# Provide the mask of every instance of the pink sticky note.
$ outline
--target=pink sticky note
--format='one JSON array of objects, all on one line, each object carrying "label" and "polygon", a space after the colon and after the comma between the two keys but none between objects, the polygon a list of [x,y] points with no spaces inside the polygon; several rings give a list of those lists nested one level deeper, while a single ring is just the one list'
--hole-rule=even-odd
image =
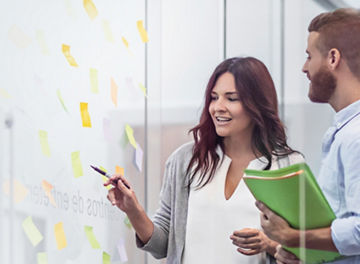
[{"label": "pink sticky note", "polygon": [[135,150],[135,155],[134,159],[135,159],[134,161],[137,168],[141,173],[142,169],[143,153],[143,151],[140,146],[141,145],[137,144],[137,148]]},{"label": "pink sticky note", "polygon": [[123,262],[127,262],[128,260],[128,259],[125,247],[125,243],[123,238],[120,238],[120,239],[117,244],[117,249],[120,257],[120,261]]}]

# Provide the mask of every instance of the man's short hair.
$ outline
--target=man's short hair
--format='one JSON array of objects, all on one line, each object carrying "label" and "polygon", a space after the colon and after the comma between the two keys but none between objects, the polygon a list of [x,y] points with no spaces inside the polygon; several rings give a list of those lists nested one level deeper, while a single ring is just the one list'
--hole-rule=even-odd
[{"label": "man's short hair", "polygon": [[343,8],[330,12],[322,13],[314,18],[309,25],[308,30],[310,32],[319,32],[319,37],[316,45],[323,56],[327,56],[330,49],[334,48],[338,49],[342,57],[347,63],[352,73],[360,80],[360,11],[352,8]]}]

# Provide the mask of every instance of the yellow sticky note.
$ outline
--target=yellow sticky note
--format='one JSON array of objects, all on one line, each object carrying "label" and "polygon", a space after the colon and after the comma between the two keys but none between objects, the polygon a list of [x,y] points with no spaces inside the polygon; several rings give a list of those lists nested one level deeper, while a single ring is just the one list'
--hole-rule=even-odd
[{"label": "yellow sticky note", "polygon": [[122,176],[126,175],[124,173],[124,168],[119,166],[116,166],[115,169],[115,173],[117,174],[124,175]]},{"label": "yellow sticky note", "polygon": [[112,102],[113,102],[116,107],[117,105],[117,101],[118,87],[113,78],[111,76],[111,96]]},{"label": "yellow sticky note", "polygon": [[104,19],[102,21],[102,27],[105,35],[105,39],[110,42],[114,42],[114,40],[110,26],[108,21]]},{"label": "yellow sticky note", "polygon": [[88,103],[82,102],[80,102],[80,109],[82,121],[82,126],[85,127],[91,127],[91,123],[90,116],[88,110]]},{"label": "yellow sticky note", "polygon": [[91,245],[93,249],[97,249],[101,248],[99,243],[96,238],[94,233],[93,232],[93,227],[91,226],[84,226],[84,230],[87,238]]},{"label": "yellow sticky note", "polygon": [[15,25],[11,26],[8,32],[8,38],[19,48],[25,48],[29,46],[31,41],[31,38],[24,33],[20,28]]},{"label": "yellow sticky note", "polygon": [[143,92],[145,97],[147,97],[147,91],[145,87],[142,83],[139,83],[139,86],[142,91]]},{"label": "yellow sticky note", "polygon": [[57,207],[57,205],[53,196],[51,193],[51,191],[53,188],[53,187],[50,183],[45,180],[42,180],[42,188],[43,188],[45,193],[48,197],[51,204],[55,207]]},{"label": "yellow sticky note", "polygon": [[78,65],[75,60],[74,58],[70,53],[70,46],[66,45],[67,44],[62,44],[62,51],[64,55],[68,62],[71,66],[78,67]]},{"label": "yellow sticky note", "polygon": [[75,12],[72,6],[70,1],[72,0],[65,0],[65,3],[66,11],[69,17],[74,18],[76,18]]},{"label": "yellow sticky note", "polygon": [[57,96],[63,108],[67,113],[68,111],[66,107],[63,99],[61,95],[60,89],[57,89]]},{"label": "yellow sticky note", "polygon": [[[15,179],[14,179],[13,183],[14,185],[13,198],[15,202],[15,203],[19,203],[24,200],[27,195],[29,191],[28,190],[21,182]],[[11,181],[7,180],[3,183],[2,189],[3,187],[3,191],[6,195],[10,195],[10,182]]]},{"label": "yellow sticky note", "polygon": [[48,139],[47,132],[43,130],[39,130],[39,133],[38,131],[41,147],[42,152],[45,156],[49,157],[51,156],[50,149],[48,142]]},{"label": "yellow sticky note", "polygon": [[24,229],[25,233],[30,241],[34,247],[40,243],[43,239],[43,236],[33,222],[32,218],[33,217],[29,216],[22,222],[23,231]]},{"label": "yellow sticky note", "polygon": [[137,144],[133,135],[133,129],[127,124],[126,123],[125,129],[127,137],[131,145],[135,148],[137,148]]},{"label": "yellow sticky note", "polygon": [[147,32],[145,28],[144,27],[143,22],[142,20],[138,20],[137,22],[137,26],[142,42],[146,43],[147,42],[149,41]]},{"label": "yellow sticky note", "polygon": [[41,49],[41,52],[45,55],[49,55],[49,50],[47,45],[45,39],[43,31],[39,30],[36,33],[36,37],[38,42]]},{"label": "yellow sticky note", "polygon": [[37,264],[48,264],[48,257],[46,252],[41,252],[37,253]]},{"label": "yellow sticky note", "polygon": [[129,46],[128,42],[125,37],[123,37],[121,38],[123,43],[126,47],[127,48],[129,48]]},{"label": "yellow sticky note", "polygon": [[58,222],[60,223],[55,224],[54,229],[56,242],[57,244],[57,249],[60,250],[66,247],[67,246],[67,242],[65,234],[63,227],[63,223],[62,222]]},{"label": "yellow sticky note", "polygon": [[74,151],[76,152],[72,152],[71,155],[72,166],[75,179],[81,176],[83,176],[83,172],[82,165],[80,158],[80,152],[78,151]]},{"label": "yellow sticky note", "polygon": [[[101,174],[103,183],[107,182],[108,180],[108,178],[106,176],[102,175]],[[112,185],[107,185],[109,186],[103,186],[107,189],[110,190],[112,187]]]},{"label": "yellow sticky note", "polygon": [[0,88],[0,97],[7,99],[10,99],[11,97],[11,95],[4,89]]},{"label": "yellow sticky note", "polygon": [[109,254],[105,252],[103,252],[103,264],[111,264],[111,258]]},{"label": "yellow sticky note", "polygon": [[99,92],[98,87],[98,73],[97,69],[91,68],[90,69],[90,78],[91,90],[93,93],[97,93]]},{"label": "yellow sticky note", "polygon": [[96,8],[96,7],[92,1],[93,0],[83,0],[83,5],[88,15],[92,20],[95,19],[98,14],[98,12]]}]

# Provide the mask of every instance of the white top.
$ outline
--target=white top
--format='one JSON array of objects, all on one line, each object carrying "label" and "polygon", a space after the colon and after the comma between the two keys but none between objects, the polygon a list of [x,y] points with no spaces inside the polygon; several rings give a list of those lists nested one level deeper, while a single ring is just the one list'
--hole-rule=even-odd
[{"label": "white top", "polygon": [[[234,263],[248,264],[265,263],[265,253],[258,254],[253,256],[247,256],[242,254],[237,251],[237,246],[233,245],[230,236],[235,230],[240,230],[244,228],[252,228],[261,229],[259,211],[255,205],[255,200],[242,179],[241,180],[229,200],[225,200],[225,186],[226,176],[232,160],[226,154],[223,161],[219,166],[214,175],[213,179],[206,185],[200,189],[190,188],[188,207],[185,247],[182,260],[182,264],[215,263],[225,263],[229,264]],[[251,161],[248,167],[250,169],[263,169],[268,162],[264,163],[257,159]],[[196,177],[194,183],[196,185]],[[263,161],[267,159],[262,158]]]}]

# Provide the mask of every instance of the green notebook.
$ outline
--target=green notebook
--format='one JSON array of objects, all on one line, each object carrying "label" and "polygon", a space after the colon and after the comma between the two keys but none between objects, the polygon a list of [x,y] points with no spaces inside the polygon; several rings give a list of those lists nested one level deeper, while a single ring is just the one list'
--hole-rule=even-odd
[{"label": "green notebook", "polygon": [[[285,219],[294,229],[300,229],[300,209],[304,212],[303,220],[305,229],[312,229],[330,226],[332,222],[336,217],[316,181],[309,167],[304,163],[300,163],[276,170],[258,171],[260,170],[246,170],[243,179],[255,198],[263,202],[274,212]],[[339,253],[330,251],[307,249],[305,251],[305,259],[300,256],[300,248],[285,248],[307,263],[317,263],[328,262],[342,257]],[[300,183],[305,192],[305,196],[300,196]],[[300,208],[300,199],[305,200],[305,206]]]}]

